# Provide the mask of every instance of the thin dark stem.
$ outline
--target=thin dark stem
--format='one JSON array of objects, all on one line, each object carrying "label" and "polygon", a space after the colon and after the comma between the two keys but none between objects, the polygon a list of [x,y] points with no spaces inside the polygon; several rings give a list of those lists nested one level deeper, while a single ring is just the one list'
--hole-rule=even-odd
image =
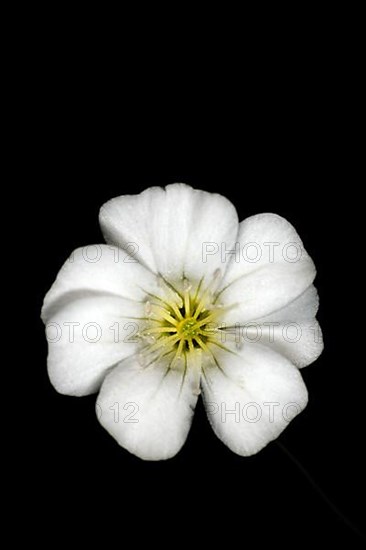
[{"label": "thin dark stem", "polygon": [[366,536],[355,526],[351,520],[344,515],[319,486],[306,469],[301,463],[283,444],[276,440],[278,446],[286,455],[297,467],[308,481],[312,487],[318,494],[338,518],[349,528],[357,535],[363,540],[366,540]]}]

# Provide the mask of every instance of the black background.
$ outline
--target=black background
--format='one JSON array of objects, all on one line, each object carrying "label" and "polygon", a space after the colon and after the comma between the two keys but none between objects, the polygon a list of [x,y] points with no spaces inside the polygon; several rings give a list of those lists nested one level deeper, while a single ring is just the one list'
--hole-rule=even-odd
[{"label": "black background", "polygon": [[[145,72],[145,78],[135,87],[129,80],[128,91],[115,83],[114,74],[100,85],[76,63],[72,70],[52,75],[23,134],[28,146],[23,161],[31,183],[26,198],[29,216],[28,230],[35,233],[29,259],[31,270],[26,279],[32,299],[30,378],[33,401],[28,413],[34,428],[24,471],[41,506],[35,530],[43,525],[66,540],[75,529],[82,538],[88,534],[109,537],[114,533],[122,546],[130,534],[138,545],[146,535],[151,543],[213,544],[223,535],[225,546],[272,543],[289,547],[302,542],[328,543],[337,541],[356,548],[358,537],[348,521],[362,530],[362,501],[364,492],[363,405],[362,365],[349,306],[353,299],[354,275],[359,259],[351,250],[357,236],[350,227],[359,198],[352,167],[355,150],[351,151],[332,77],[315,68],[310,80],[295,70],[289,74],[274,71],[262,85],[252,84],[249,94],[237,90],[235,78],[224,96],[215,87],[215,78],[203,92],[194,80],[188,86],[183,76],[157,90],[159,76]],[[287,218],[296,227],[318,269],[316,283],[320,296],[319,320],[324,334],[325,350],[316,363],[301,371],[311,396],[306,410],[290,424],[278,440],[301,464],[307,473],[274,442],[257,455],[245,459],[232,454],[214,435],[199,401],[188,441],[177,457],[165,462],[144,462],[121,449],[99,424],[94,413],[95,396],[73,398],[57,394],[48,381],[46,370],[47,345],[39,315],[43,298],[70,251],[82,245],[104,242],[98,225],[98,210],[106,200],[121,194],[137,193],[152,185],[165,185],[176,181],[226,195],[236,206],[240,219],[259,212],[275,212]]]}]

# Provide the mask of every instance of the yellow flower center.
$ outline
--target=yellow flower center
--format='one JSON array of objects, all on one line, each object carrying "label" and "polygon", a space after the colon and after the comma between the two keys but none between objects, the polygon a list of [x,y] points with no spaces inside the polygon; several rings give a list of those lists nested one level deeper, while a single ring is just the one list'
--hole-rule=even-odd
[{"label": "yellow flower center", "polygon": [[161,292],[159,296],[149,294],[146,304],[146,314],[144,325],[140,335],[145,344],[140,354],[141,364],[146,366],[155,362],[161,358],[171,354],[170,368],[174,368],[181,359],[186,359],[186,354],[200,349],[213,355],[212,346],[221,346],[221,339],[223,324],[220,324],[220,318],[224,310],[217,302],[217,296],[215,292],[216,282],[219,274],[216,273],[210,284],[205,287],[202,280],[196,284],[192,283],[185,278],[178,284],[173,285],[161,277]]}]

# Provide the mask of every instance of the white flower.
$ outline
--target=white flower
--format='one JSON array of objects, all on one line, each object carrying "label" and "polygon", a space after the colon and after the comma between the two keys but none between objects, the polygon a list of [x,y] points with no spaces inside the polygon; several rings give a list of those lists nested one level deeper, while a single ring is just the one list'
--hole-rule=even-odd
[{"label": "white flower", "polygon": [[185,184],[174,184],[164,188],[151,188],[136,196],[123,196],[110,200],[100,210],[100,224],[108,245],[96,245],[76,250],[62,268],[44,301],[42,317],[46,325],[49,344],[48,369],[50,380],[58,392],[79,397],[99,391],[97,414],[102,425],[122,446],[141,458],[153,460],[166,459],[175,455],[186,441],[197,399],[201,391],[211,425],[219,438],[234,452],[244,456],[254,454],[279,435],[291,419],[307,405],[307,392],[298,368],[313,362],[322,351],[321,333],[315,318],[318,305],[317,291],[312,284],[316,269],[291,224],[276,214],[254,215],[239,224],[234,206],[222,196],[193,189]]}]

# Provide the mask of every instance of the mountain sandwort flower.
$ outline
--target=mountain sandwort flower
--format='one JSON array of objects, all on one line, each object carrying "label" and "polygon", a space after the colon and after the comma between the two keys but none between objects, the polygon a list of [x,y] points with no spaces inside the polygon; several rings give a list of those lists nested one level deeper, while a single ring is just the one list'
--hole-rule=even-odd
[{"label": "mountain sandwort flower", "polygon": [[77,249],[65,263],[44,300],[42,318],[46,326],[49,344],[48,369],[50,380],[58,392],[79,397],[100,391],[97,402],[98,420],[121,445],[142,459],[157,460],[173,457],[186,441],[197,399],[201,393],[211,425],[219,438],[237,454],[247,456],[256,453],[277,436],[307,404],[307,392],[298,369],[312,363],[322,351],[321,333],[315,318],[318,305],[317,292],[313,285],[315,267],[292,225],[276,214],[255,215],[239,223],[234,206],[221,195],[196,190],[184,184],[173,184],[165,188],[153,187],[136,196],[123,196],[110,200],[100,210],[100,224],[107,244]]}]

